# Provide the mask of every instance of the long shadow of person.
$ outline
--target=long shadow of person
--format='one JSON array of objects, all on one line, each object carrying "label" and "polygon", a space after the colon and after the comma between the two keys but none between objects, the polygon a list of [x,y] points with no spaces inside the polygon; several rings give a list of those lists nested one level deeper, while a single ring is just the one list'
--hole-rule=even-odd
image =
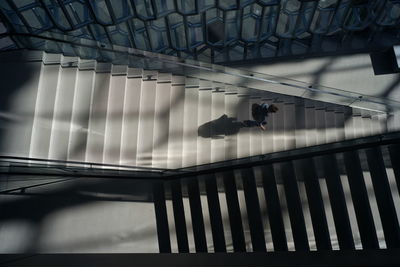
[{"label": "long shadow of person", "polygon": [[215,120],[210,121],[198,127],[198,136],[200,136],[204,138],[211,138],[215,139],[224,138],[224,136],[237,134],[244,125],[242,122],[239,122],[235,119],[237,118],[229,117],[225,114]]}]

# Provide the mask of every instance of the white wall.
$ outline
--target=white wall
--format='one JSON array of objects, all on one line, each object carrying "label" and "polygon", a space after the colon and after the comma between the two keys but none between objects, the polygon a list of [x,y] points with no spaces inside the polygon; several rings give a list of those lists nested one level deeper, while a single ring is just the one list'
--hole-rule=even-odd
[{"label": "white wall", "polygon": [[292,79],[308,83],[312,85],[319,85],[326,86],[370,96],[383,96],[391,86],[395,83],[393,90],[386,96],[390,99],[400,101],[400,74],[375,75],[372,66],[369,54],[356,54],[354,55],[348,55],[333,57],[326,57],[287,61],[277,62],[269,64],[249,64],[236,67],[256,72]]},{"label": "white wall", "polygon": [[[311,85],[315,88],[325,89],[324,87],[334,88],[341,94],[340,90],[344,90],[343,94],[348,95],[347,91],[354,93],[354,96],[360,95],[376,97],[385,103],[392,101],[400,102],[400,74],[375,75],[373,69],[369,54],[356,54],[331,57],[325,57],[277,62],[268,64],[266,63],[247,64],[239,66],[234,66],[234,68],[238,68],[253,72],[277,76],[276,80],[282,81],[286,79],[292,79],[295,85],[297,81]],[[391,108],[387,109],[389,113],[388,126],[389,130],[397,130],[400,126],[400,103],[391,102]],[[331,95],[323,94],[311,94],[305,91],[302,96],[328,102],[334,102],[339,104],[342,99]],[[353,107],[365,108],[375,110],[385,110],[385,105],[357,101],[352,104]],[[288,94],[293,94],[293,88],[282,86],[278,86],[279,93]],[[378,99],[371,98],[372,102]],[[341,104],[350,104],[343,102]],[[351,99],[350,103],[354,102]],[[288,80],[286,82],[292,82]]]}]

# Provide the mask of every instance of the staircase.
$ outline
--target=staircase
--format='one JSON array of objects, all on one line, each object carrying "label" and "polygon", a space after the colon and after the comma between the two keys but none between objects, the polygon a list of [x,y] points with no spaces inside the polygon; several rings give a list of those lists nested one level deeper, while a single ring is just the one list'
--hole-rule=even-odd
[{"label": "staircase", "polygon": [[[42,52],[31,52],[19,58],[17,52],[0,59],[0,72],[3,90],[0,108],[0,155],[26,158],[33,163],[33,158],[59,160],[69,167],[73,162],[114,164],[121,169],[127,166],[174,169],[174,173],[162,172],[158,178],[137,176],[93,177],[89,179],[69,173],[61,177],[30,177],[7,174],[1,177],[0,251],[10,253],[29,253],[33,251],[42,253],[77,252],[81,253],[116,252],[124,253],[141,252],[163,253],[212,252],[281,252],[274,254],[285,262],[288,251],[308,254],[289,254],[299,260],[305,255],[311,260],[324,253],[348,252],[356,259],[355,249],[375,254],[384,249],[394,254],[400,248],[399,207],[400,176],[399,133],[385,133],[395,130],[397,126],[387,125],[387,114],[242,87],[200,79],[104,63]],[[250,118],[252,103],[274,103],[280,110],[268,118],[268,130],[264,132],[257,128],[243,128],[237,123]],[[237,161],[219,163],[230,158]]]},{"label": "staircase", "polygon": [[[19,57],[14,54],[4,55],[1,65],[1,81],[7,81],[5,98],[6,104],[1,106],[1,117],[2,121],[0,155],[70,161],[99,163],[158,168],[180,168],[304,147],[386,132],[386,113],[370,111],[242,87],[238,87],[228,83],[221,83],[148,70],[138,69],[42,52],[24,53],[23,63],[11,63]],[[265,102],[277,105],[280,111],[268,117],[268,130],[264,132],[257,128],[242,128],[238,122],[251,119],[251,104]]]}]

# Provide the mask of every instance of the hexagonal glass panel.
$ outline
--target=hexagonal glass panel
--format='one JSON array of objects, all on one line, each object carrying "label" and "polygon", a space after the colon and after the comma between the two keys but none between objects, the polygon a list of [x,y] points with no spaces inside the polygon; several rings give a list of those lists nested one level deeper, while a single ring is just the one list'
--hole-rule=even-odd
[{"label": "hexagonal glass panel", "polygon": [[210,23],[219,19],[220,20],[222,20],[223,14],[223,12],[216,8],[212,8],[212,9],[207,10],[205,14],[206,14],[206,23]]},{"label": "hexagonal glass panel", "polygon": [[79,1],[75,1],[68,4],[65,4],[68,14],[71,19],[74,26],[79,26],[83,24],[90,23],[92,20],[90,13],[86,5],[82,3]]},{"label": "hexagonal glass panel", "polygon": [[203,31],[202,27],[191,27],[188,29],[189,37],[189,44],[190,48],[193,48],[199,46],[204,43],[203,35]]},{"label": "hexagonal glass panel", "polygon": [[109,43],[109,42],[106,31],[105,30],[103,26],[96,24],[92,24],[88,25],[88,29],[89,27],[94,36],[94,39],[100,42],[105,44]]},{"label": "hexagonal glass panel", "polygon": [[177,7],[178,11],[184,14],[194,14],[196,11],[196,0],[177,0]]},{"label": "hexagonal glass panel", "polygon": [[110,12],[108,9],[106,2],[106,0],[93,0],[89,3],[92,5],[93,9],[93,10],[98,21],[102,22],[100,23],[110,24],[113,22],[111,18]]},{"label": "hexagonal glass panel", "polygon": [[232,61],[236,61],[245,59],[243,58],[244,52],[244,47],[242,45],[238,44],[233,47],[229,48],[229,53],[228,51],[229,59]]},{"label": "hexagonal glass panel", "polygon": [[38,4],[36,0],[15,0],[13,1],[17,8],[21,8],[31,4]]},{"label": "hexagonal glass panel", "polygon": [[53,19],[59,28],[64,29],[70,29],[71,27],[71,25],[69,24],[67,19],[62,9],[57,1],[53,0],[43,0],[43,2],[46,6],[47,8],[50,12],[50,14],[53,18]]},{"label": "hexagonal glass panel", "polygon": [[235,10],[233,11],[226,11],[225,22],[224,21],[225,29],[225,45],[227,45],[230,43],[239,39],[239,35],[240,23],[239,12]]},{"label": "hexagonal glass panel", "polygon": [[297,18],[301,4],[298,0],[283,0],[283,4],[281,9],[278,23],[277,28],[277,32],[278,36],[285,38],[293,38],[293,34],[296,27],[297,19]]},{"label": "hexagonal glass panel", "polygon": [[47,29],[52,26],[52,24],[50,20],[47,16],[42,8],[32,8],[34,9],[29,9],[21,13],[22,15],[29,24],[30,27],[34,28],[34,32],[39,31]]},{"label": "hexagonal glass panel", "polygon": [[240,7],[242,8],[246,6],[254,3],[255,2],[257,1],[255,0],[240,0]]},{"label": "hexagonal glass panel", "polygon": [[237,3],[237,1],[227,0],[219,0],[218,3],[218,7],[224,10],[230,10],[238,8]]},{"label": "hexagonal glass panel", "polygon": [[246,6],[243,11],[242,30],[242,38],[246,41],[250,42],[254,42],[258,40],[259,35],[261,26],[262,7],[256,4]]},{"label": "hexagonal glass panel", "polygon": [[281,1],[279,0],[259,0],[258,2],[262,5],[268,6],[271,5],[276,5],[280,4]]},{"label": "hexagonal glass panel", "polygon": [[377,21],[378,24],[382,26],[392,26],[396,24],[399,21],[400,17],[400,1],[388,1],[385,6]]},{"label": "hexagonal glass panel", "polygon": [[196,47],[204,43],[203,33],[202,20],[201,15],[194,15],[192,16],[187,16],[187,25],[189,37],[189,46],[192,48]]},{"label": "hexagonal glass panel", "polygon": [[382,8],[385,2],[386,1],[376,1],[374,2],[368,2],[361,4],[352,6],[349,11],[343,26],[349,30],[361,30],[363,29],[372,23],[376,15],[376,12]]},{"label": "hexagonal glass panel", "polygon": [[212,22],[208,24],[207,25],[207,41],[212,44],[217,45],[223,45],[224,38],[225,34],[225,29],[223,21],[219,20],[216,20]]},{"label": "hexagonal glass panel", "polygon": [[264,12],[262,19],[261,36],[260,36],[262,40],[267,39],[272,35],[275,33],[277,25],[279,7],[277,6],[266,6]]},{"label": "hexagonal glass panel", "polygon": [[342,30],[341,28],[344,20],[345,20],[347,14],[350,7],[351,1],[352,0],[345,0],[341,1],[339,6],[338,6],[330,24],[327,34],[333,34],[337,32]]},{"label": "hexagonal glass panel", "polygon": [[338,0],[320,0],[318,3],[317,9],[314,16],[313,17],[310,27],[310,31],[319,34],[323,34],[327,32],[332,20],[335,13],[336,7],[337,3],[338,5]]},{"label": "hexagonal glass panel", "polygon": [[215,7],[215,0],[197,0],[199,7],[200,12],[202,12],[208,9]]},{"label": "hexagonal glass panel", "polygon": [[175,12],[175,8],[174,1],[156,0],[154,0],[156,5],[157,11],[157,15],[160,16],[164,16],[170,13]]},{"label": "hexagonal glass panel", "polygon": [[185,29],[182,16],[176,13],[171,13],[173,14],[168,15],[168,21],[169,23],[172,46],[173,47],[178,50],[182,50],[186,49],[186,38]]},{"label": "hexagonal glass panel", "polygon": [[109,26],[107,28],[108,31],[113,43],[114,44],[127,47],[131,47],[130,39],[129,35],[129,31],[125,23],[121,23],[121,24]]},{"label": "hexagonal glass panel", "polygon": [[295,31],[294,33],[296,37],[301,39],[305,37],[304,33],[308,32],[317,7],[317,2],[303,2],[302,5],[301,10],[298,16],[298,19],[296,25]]},{"label": "hexagonal glass panel", "polygon": [[150,22],[148,27],[147,30],[149,34],[149,37],[152,48],[153,51],[157,52],[161,52],[169,47],[170,44],[168,42],[167,29],[165,23],[165,18],[161,18]]},{"label": "hexagonal glass panel", "polygon": [[337,5],[338,1],[339,0],[319,0],[318,3],[318,7],[321,9],[329,9],[333,8]]},{"label": "hexagonal glass panel", "polygon": [[134,14],[131,4],[130,0],[112,0],[111,3],[112,3],[112,7],[115,17],[118,21],[120,21],[133,16]]},{"label": "hexagonal glass panel", "polygon": [[151,0],[133,0],[136,11],[138,17],[144,19],[153,19],[155,16],[153,6],[151,2]]},{"label": "hexagonal glass panel", "polygon": [[282,0],[283,4],[283,8],[285,11],[286,12],[290,14],[294,13],[296,14],[299,10],[301,6],[301,2],[298,0]]}]

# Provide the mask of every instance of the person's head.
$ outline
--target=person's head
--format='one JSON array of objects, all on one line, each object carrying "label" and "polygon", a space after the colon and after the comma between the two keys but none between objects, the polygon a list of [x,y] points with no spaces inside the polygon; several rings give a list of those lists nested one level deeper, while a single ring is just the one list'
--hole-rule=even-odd
[{"label": "person's head", "polygon": [[270,106],[269,104],[268,111],[268,112],[273,113],[277,112],[278,111],[278,107],[272,104]]}]

